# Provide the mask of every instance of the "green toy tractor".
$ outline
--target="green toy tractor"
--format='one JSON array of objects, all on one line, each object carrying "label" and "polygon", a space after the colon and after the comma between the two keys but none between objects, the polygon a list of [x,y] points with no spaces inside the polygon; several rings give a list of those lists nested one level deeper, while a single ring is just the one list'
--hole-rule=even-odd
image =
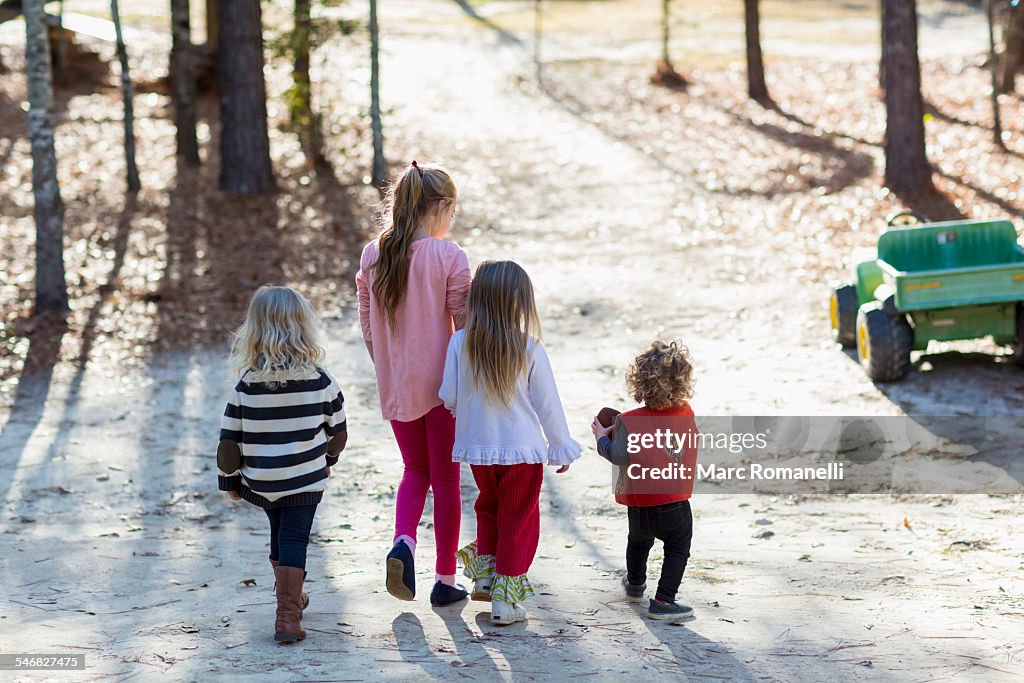
[{"label": "green toy tractor", "polygon": [[925,224],[916,214],[904,212],[889,218],[887,230],[878,238],[877,258],[856,265],[856,283],[837,286],[831,294],[830,313],[833,338],[844,347],[857,347],[859,360],[872,381],[891,381],[901,379],[909,369],[911,350],[926,350],[929,340],[944,341],[991,337],[997,344],[1014,345],[1014,363],[1024,367],[1024,252],[1018,244],[1015,228],[1009,220],[957,221]]}]

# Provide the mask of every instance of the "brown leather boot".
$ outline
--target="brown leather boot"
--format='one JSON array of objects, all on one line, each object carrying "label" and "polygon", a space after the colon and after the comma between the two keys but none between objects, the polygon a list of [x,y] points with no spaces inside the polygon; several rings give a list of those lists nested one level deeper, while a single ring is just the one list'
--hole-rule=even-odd
[{"label": "brown leather boot", "polygon": [[[309,603],[309,598],[307,593],[303,591],[301,595],[300,613],[305,611],[303,610],[308,607]],[[275,570],[279,566],[279,562],[272,559],[268,557],[269,560],[272,566]],[[276,589],[276,582],[275,584],[275,591]]]},{"label": "brown leather boot", "polygon": [[275,568],[277,607],[275,625],[275,641],[286,643],[304,640],[306,633],[301,627],[300,621],[301,615],[301,596],[305,570],[296,567],[278,566]]}]

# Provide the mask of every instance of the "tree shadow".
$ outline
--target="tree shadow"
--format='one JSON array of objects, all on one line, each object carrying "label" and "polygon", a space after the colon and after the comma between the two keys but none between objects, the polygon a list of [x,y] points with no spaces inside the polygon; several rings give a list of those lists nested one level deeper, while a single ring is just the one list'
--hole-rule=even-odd
[{"label": "tree shadow", "polygon": [[938,105],[922,96],[925,113],[944,123],[982,129],[991,130],[991,127],[974,121],[968,121],[949,114],[940,109]]},{"label": "tree shadow", "polygon": [[935,167],[934,172],[940,176],[965,187],[971,190],[984,200],[997,206],[1008,214],[1019,219],[1024,218],[1024,209],[1007,200],[1000,197],[988,190],[969,182],[962,177],[953,174]]},{"label": "tree shadow", "polygon": [[[966,389],[979,393],[1000,393],[1007,399],[1005,408],[1013,414],[1024,415],[1024,401],[1016,399],[1019,389],[1003,390],[1009,381],[1024,389],[1024,376],[1020,375],[1005,356],[952,350],[943,352],[925,351],[914,362],[908,375],[898,382],[876,383],[876,387],[892,402],[934,434],[956,442],[969,444],[979,451],[971,460],[985,462],[1004,470],[1017,481],[1024,481],[1024,466],[1020,466],[1015,458],[1007,457],[1009,444],[1019,444],[1019,434],[1003,441],[1003,447],[990,441],[994,433],[1011,429],[1009,421],[994,430],[971,430],[956,421],[928,419],[938,412],[950,415],[960,415],[964,412],[960,400]],[[964,220],[967,216],[946,193],[933,187],[921,192],[895,195],[910,209],[921,214],[929,221]],[[933,172],[939,176],[970,189],[983,199],[998,206],[1012,216],[1022,219],[1024,212],[1011,203],[952,174],[933,166]],[[845,350],[853,363],[859,363],[855,350]]]},{"label": "tree shadow", "polygon": [[[757,123],[732,107],[712,102],[703,103],[732,118],[739,123],[771,140],[816,154],[822,159],[835,161],[835,166],[828,176],[812,180],[816,184],[829,188],[829,192],[836,192],[871,175],[874,170],[874,161],[870,155],[836,145],[832,138],[837,137],[866,144],[873,143],[840,133],[818,134],[814,126],[774,105],[765,108],[807,128],[810,132],[786,130],[774,124],[765,122]],[[624,127],[618,125],[618,119],[605,119],[593,116],[599,111],[572,94],[555,90],[550,79],[545,79],[539,86],[540,90],[548,99],[579,120],[595,128],[607,137],[631,148],[690,186],[715,194],[740,197],[765,196],[807,192],[807,187],[788,187],[778,184],[766,189],[740,188],[706,188],[695,179],[693,170],[673,163],[652,149],[647,138],[639,139],[623,131]],[[630,96],[632,102],[642,107],[644,103]],[[713,136],[721,132],[708,132]],[[753,155],[759,150],[751,149]]]},{"label": "tree shadow", "polygon": [[17,469],[30,439],[45,413],[47,401],[51,391],[55,366],[59,359],[63,340],[68,328],[66,316],[59,314],[44,314],[31,321],[32,329],[28,334],[29,348],[14,393],[12,405],[5,422],[0,429],[0,466],[9,472],[0,479],[0,500],[4,500],[14,482]]},{"label": "tree shadow", "polygon": [[0,137],[0,163],[0,167],[5,167],[13,154],[16,138],[12,136],[10,137]]},{"label": "tree shadow", "polygon": [[647,158],[657,166],[691,187],[698,190],[706,189],[693,178],[690,170],[672,163],[655,153],[642,141],[622,132],[622,128],[611,122],[606,123],[599,120],[594,120],[592,116],[597,110],[570,93],[554,91],[551,78],[546,78],[539,85],[541,93],[557,106],[581,122],[593,127],[606,137],[622,144]]},{"label": "tree shadow", "polygon": [[472,5],[466,0],[453,0],[462,10],[466,15],[490,29],[494,31],[498,36],[501,43],[521,48],[525,46],[524,41],[514,34],[507,31],[486,17],[480,15]]},{"label": "tree shadow", "polygon": [[[16,144],[21,140],[26,140],[28,136],[28,117],[22,109],[20,104],[11,99],[4,91],[0,90],[0,168],[6,168],[7,163],[13,156]],[[32,215],[32,202],[26,202],[19,206],[10,203],[4,205],[2,211],[4,220],[14,220]]]},{"label": "tree shadow", "polygon": [[[170,348],[185,343],[191,347],[227,343],[231,332],[242,323],[250,298],[261,284],[293,285],[314,301],[318,314],[335,317],[336,311],[319,311],[318,298],[333,299],[331,294],[353,279],[358,265],[358,255],[369,226],[361,224],[356,211],[362,184],[342,182],[329,164],[280,170],[278,190],[262,195],[242,196],[219,191],[216,164],[189,165],[178,159],[177,179],[170,189],[166,223],[166,250],[167,266],[157,286],[146,298],[157,305],[156,348]],[[215,133],[205,147],[216,150],[219,141]]]},{"label": "tree shadow", "polygon": [[228,341],[230,331],[241,324],[250,297],[258,286],[267,283],[282,284],[285,258],[281,242],[287,235],[281,228],[277,193],[248,197],[218,192],[215,164],[192,166],[177,158],[177,178],[170,190],[166,217],[165,250],[166,266],[155,289],[144,297],[156,305],[156,331],[153,339],[158,350],[183,345],[196,349],[210,343],[222,344]]},{"label": "tree shadow", "polygon": [[[910,370],[902,379],[890,382],[874,382],[876,389],[915,423],[935,436],[945,438],[952,443],[972,446],[977,452],[965,458],[972,462],[985,463],[1002,470],[1016,481],[1024,483],[1024,464],[1019,457],[1019,445],[1024,434],[1024,370],[1015,366],[1008,355],[971,351],[949,350],[944,351],[926,350],[914,356]],[[843,349],[853,364],[860,365],[855,349]],[[965,410],[965,395],[972,405]]]},{"label": "tree shadow", "polygon": [[[922,215],[929,222],[934,222],[967,219],[966,215],[947,194],[933,186],[917,192],[907,193],[894,193],[908,209]],[[933,172],[943,175],[941,171],[933,168]]]},{"label": "tree shadow", "polygon": [[138,202],[136,197],[128,197],[116,223],[116,232],[112,240],[113,256],[112,263],[105,282],[97,290],[97,302],[90,310],[81,330],[78,356],[75,362],[75,369],[64,398],[61,416],[58,422],[61,427],[46,451],[45,462],[49,463],[58,455],[66,452],[72,432],[72,426],[77,424],[83,383],[92,352],[97,333],[97,324],[101,317],[104,305],[117,290],[120,275],[124,262],[132,226],[132,220],[138,209]]},{"label": "tree shadow", "polygon": [[[767,122],[756,123],[747,117],[731,112],[739,123],[777,142],[813,153],[824,159],[835,159],[836,167],[831,174],[824,178],[809,180],[817,186],[826,188],[828,193],[835,193],[871,175],[874,171],[874,161],[869,155],[837,146],[830,137],[801,131],[791,131]],[[745,190],[734,193],[742,195],[772,195],[807,192],[807,188],[802,186],[789,188],[780,186],[767,190]],[[781,112],[778,108],[770,110]]]},{"label": "tree shadow", "polygon": [[[830,138],[837,138],[872,147],[882,147],[882,141],[874,141],[844,132],[831,129],[821,129],[815,124],[786,109],[780,104],[773,101],[767,105],[762,105],[766,110],[774,112],[783,118],[811,130],[821,130],[824,134]],[[724,110],[737,116],[731,109]]]},{"label": "tree shadow", "polygon": [[[93,94],[101,89],[110,89],[114,87],[107,79],[112,75],[109,63],[105,61],[100,53],[93,50],[86,44],[75,39],[76,33],[64,28],[60,34],[65,42],[59,48],[64,56],[63,64],[55,65],[53,75],[53,112],[62,114],[67,110],[70,100],[77,96]],[[58,49],[57,45],[51,41],[52,49]]]},{"label": "tree shadow", "polygon": [[[653,637],[660,641],[667,652],[662,653],[650,647],[644,651],[644,660],[664,675],[680,670],[695,678],[707,678],[715,680],[746,681],[756,681],[761,680],[740,663],[729,649],[723,644],[707,639],[689,628],[684,624],[676,624],[669,621],[658,621],[647,618],[642,604],[631,604],[639,620]],[[701,619],[699,615],[693,622]]]}]

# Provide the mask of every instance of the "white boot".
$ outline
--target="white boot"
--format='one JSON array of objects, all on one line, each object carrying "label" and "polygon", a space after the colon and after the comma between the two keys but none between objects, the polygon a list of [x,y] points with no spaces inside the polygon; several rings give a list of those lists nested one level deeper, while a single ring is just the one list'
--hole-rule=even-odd
[{"label": "white boot", "polygon": [[491,602],[491,592],[492,578],[488,577],[488,578],[475,579],[471,595],[471,599],[475,601],[480,601]]},{"label": "white boot", "polygon": [[492,624],[502,626],[509,625],[526,619],[526,609],[519,605],[498,600],[492,600]]}]

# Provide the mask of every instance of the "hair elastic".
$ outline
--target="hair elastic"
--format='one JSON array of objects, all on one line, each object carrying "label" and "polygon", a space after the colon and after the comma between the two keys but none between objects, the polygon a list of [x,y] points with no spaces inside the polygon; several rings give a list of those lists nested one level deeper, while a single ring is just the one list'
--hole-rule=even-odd
[{"label": "hair elastic", "polygon": [[412,167],[418,171],[421,178],[423,177],[423,171],[418,165],[416,160],[413,160],[411,164]]}]

